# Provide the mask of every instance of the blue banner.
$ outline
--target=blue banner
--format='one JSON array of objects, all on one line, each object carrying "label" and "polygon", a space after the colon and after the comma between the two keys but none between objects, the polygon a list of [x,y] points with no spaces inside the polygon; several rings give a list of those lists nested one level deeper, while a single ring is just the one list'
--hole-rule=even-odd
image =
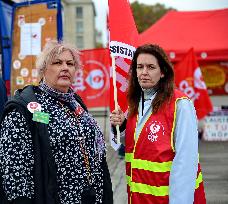
[{"label": "blue banner", "polygon": [[11,60],[11,37],[12,19],[13,9],[12,5],[9,4],[2,1],[0,1],[0,36],[1,44],[2,62],[2,70],[3,78],[6,82],[6,80],[10,80],[10,76]]}]

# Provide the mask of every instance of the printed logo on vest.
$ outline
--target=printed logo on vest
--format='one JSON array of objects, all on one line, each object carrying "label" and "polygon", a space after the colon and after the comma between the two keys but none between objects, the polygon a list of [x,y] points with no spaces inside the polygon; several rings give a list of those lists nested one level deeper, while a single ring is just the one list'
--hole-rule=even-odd
[{"label": "printed logo on vest", "polygon": [[164,126],[160,123],[162,122],[156,121],[151,121],[153,122],[149,123],[146,129],[146,132],[148,132],[148,140],[150,140],[152,142],[156,142],[158,139],[159,135],[164,135]]}]

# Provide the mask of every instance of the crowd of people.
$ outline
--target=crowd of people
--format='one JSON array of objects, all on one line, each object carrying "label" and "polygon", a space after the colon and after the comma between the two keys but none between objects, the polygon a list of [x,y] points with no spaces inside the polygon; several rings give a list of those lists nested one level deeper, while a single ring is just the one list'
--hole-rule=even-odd
[{"label": "crowd of people", "polygon": [[[97,122],[89,112],[81,98],[71,88],[76,72],[81,68],[80,53],[74,46],[62,42],[48,41],[43,50],[37,57],[36,68],[39,72],[40,81],[37,86],[29,85],[17,91],[7,103],[6,90],[1,81],[1,92],[0,111],[1,115],[0,126],[0,203],[7,204],[91,204],[95,203],[112,204],[113,198],[112,183],[106,159],[106,146],[103,134]],[[165,52],[159,45],[147,44],[137,48],[132,60],[129,72],[128,95],[128,114],[126,118],[120,107],[110,113],[111,130],[116,133],[115,127],[119,124],[125,149],[121,146],[120,156],[126,160],[126,168],[128,203],[135,204],[141,203],[156,204],[162,203],[167,204],[202,204],[206,203],[202,177],[198,156],[198,143],[197,120],[194,105],[187,96],[175,88],[173,67]]]}]

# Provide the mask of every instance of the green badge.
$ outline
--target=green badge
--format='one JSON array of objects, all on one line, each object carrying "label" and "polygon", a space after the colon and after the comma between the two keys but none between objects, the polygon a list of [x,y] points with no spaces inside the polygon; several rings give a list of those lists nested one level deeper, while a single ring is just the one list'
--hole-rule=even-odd
[{"label": "green badge", "polygon": [[44,112],[36,111],[33,113],[33,117],[32,120],[38,122],[46,124],[50,123],[49,122],[49,114]]}]

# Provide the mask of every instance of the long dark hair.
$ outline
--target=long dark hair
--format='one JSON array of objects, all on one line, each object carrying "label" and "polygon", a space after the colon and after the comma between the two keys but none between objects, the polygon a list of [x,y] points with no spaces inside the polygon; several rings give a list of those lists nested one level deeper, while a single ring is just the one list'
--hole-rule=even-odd
[{"label": "long dark hair", "polygon": [[165,102],[170,100],[173,94],[174,88],[174,74],[173,67],[167,56],[165,52],[160,46],[153,44],[148,44],[140,46],[136,49],[136,50],[134,55],[132,61],[129,72],[129,78],[128,93],[127,95],[129,108],[128,111],[128,115],[131,116],[137,114],[138,110],[139,103],[142,91],[142,90],[139,84],[136,71],[137,65],[137,59],[140,54],[150,54],[154,56],[158,61],[161,71],[164,75],[164,77],[160,79],[158,86],[158,90],[155,98],[152,103],[153,113],[156,113],[161,107],[164,103]]}]

